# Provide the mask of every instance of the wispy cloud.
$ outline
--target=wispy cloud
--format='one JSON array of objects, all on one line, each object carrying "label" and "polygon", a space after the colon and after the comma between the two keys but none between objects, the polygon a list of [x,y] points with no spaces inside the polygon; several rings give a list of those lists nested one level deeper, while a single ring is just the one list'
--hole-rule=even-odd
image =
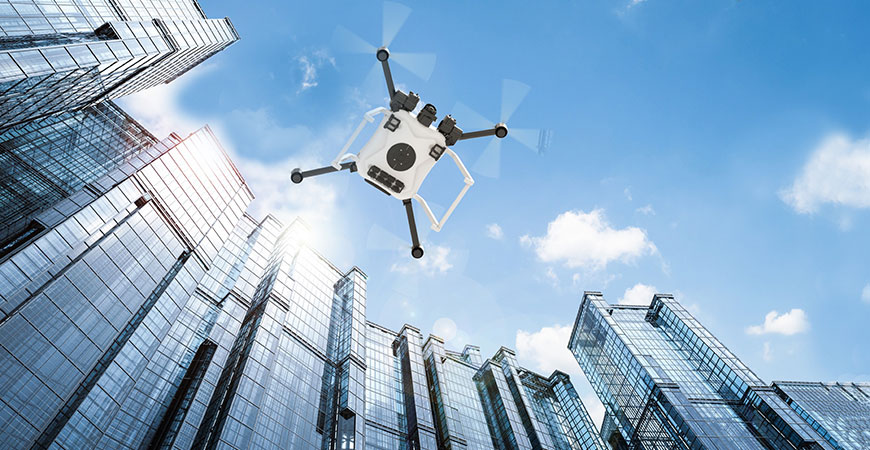
[{"label": "wispy cloud", "polygon": [[548,224],[547,233],[541,237],[523,236],[519,241],[524,245],[533,248],[539,260],[550,263],[561,262],[565,267],[598,270],[604,268],[613,261],[631,262],[642,256],[658,253],[656,247],[648,238],[645,231],[636,227],[628,227],[620,229],[613,228],[605,218],[603,210],[597,209],[587,213],[582,211],[568,211],[561,214]]},{"label": "wispy cloud", "polygon": [[651,204],[648,204],[644,206],[636,209],[635,211],[641,214],[650,216],[654,216],[656,213],[654,209]]},{"label": "wispy cloud", "polygon": [[436,245],[424,245],[425,253],[424,257],[419,259],[408,258],[407,251],[403,251],[401,261],[392,264],[390,271],[406,274],[417,273],[432,276],[445,273],[453,267],[451,259],[451,250],[449,247]]},{"label": "wispy cloud", "polygon": [[870,139],[854,140],[842,134],[835,134],[825,139],[814,151],[791,186],[780,192],[780,197],[797,212],[803,214],[812,214],[817,212],[823,204],[832,204],[855,208],[870,208]]},{"label": "wispy cloud", "polygon": [[773,354],[770,342],[764,342],[763,347],[763,352],[762,356],[764,361],[768,362],[772,361],[773,357]]},{"label": "wispy cloud", "polygon": [[486,234],[489,238],[497,240],[501,240],[504,236],[502,228],[497,223],[493,223],[486,226]]},{"label": "wispy cloud", "polygon": [[862,291],[861,295],[861,299],[866,303],[870,304],[870,283],[866,284],[868,285],[865,285]]},{"label": "wispy cloud", "polygon": [[781,314],[774,310],[766,314],[763,324],[751,326],[746,329],[746,332],[751,335],[776,334],[791,335],[803,333],[809,330],[810,326],[808,318],[805,312],[801,309],[793,309],[788,312]]},{"label": "wispy cloud", "polygon": [[318,86],[318,71],[323,67],[327,65],[335,68],[335,59],[324,50],[317,50],[311,53],[297,56],[296,59],[301,75],[301,79],[297,94],[312,88]]}]

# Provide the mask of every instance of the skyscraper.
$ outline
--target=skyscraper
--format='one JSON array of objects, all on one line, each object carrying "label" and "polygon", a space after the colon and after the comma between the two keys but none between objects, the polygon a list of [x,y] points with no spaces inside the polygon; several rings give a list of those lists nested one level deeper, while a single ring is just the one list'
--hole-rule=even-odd
[{"label": "skyscraper", "polygon": [[145,2],[130,0],[98,0],[78,1],[48,0],[5,0],[0,3],[0,131],[36,118],[89,106],[103,100],[112,99],[172,80],[239,39],[229,19],[208,19],[195,0],[156,0]]},{"label": "skyscraper", "polygon": [[[298,221],[286,226],[270,216],[258,221],[244,212],[254,197],[208,127],[183,138],[173,135],[158,141],[109,102],[82,111],[49,117],[15,128],[18,138],[8,140],[9,151],[25,154],[45,140],[85,157],[96,147],[119,146],[117,164],[94,171],[82,188],[54,192],[51,202],[28,190],[18,192],[23,204],[39,204],[29,219],[33,224],[7,242],[0,259],[0,428],[0,448],[147,448],[210,449],[218,448],[521,449],[604,448],[568,377],[558,371],[546,377],[520,367],[512,351],[504,348],[485,361],[476,347],[453,353],[436,335],[424,339],[419,329],[406,325],[397,332],[366,320],[366,275],[357,267],[343,272],[305,244],[306,226]],[[69,131],[89,121],[92,134]],[[63,169],[63,160],[49,163]],[[65,140],[46,136],[76,136]]]},{"label": "skyscraper", "polygon": [[777,394],[827,440],[834,447],[840,449],[863,449],[870,448],[870,383],[833,383],[811,382],[775,381],[773,387]]},{"label": "skyscraper", "polygon": [[649,307],[608,304],[598,292],[585,292],[570,339],[569,347],[604,405],[606,412],[602,433],[614,447],[637,449],[710,449],[729,448],[752,449],[826,449],[835,448],[779,396],[704,328],[669,295],[655,295]]},{"label": "skyscraper", "polygon": [[0,223],[5,224],[0,230],[0,255],[4,255],[4,248],[14,246],[15,242],[41,229],[42,225],[31,221],[35,215],[64,198],[76,192],[155,143],[157,139],[109,100],[80,110],[41,118],[0,133]]}]

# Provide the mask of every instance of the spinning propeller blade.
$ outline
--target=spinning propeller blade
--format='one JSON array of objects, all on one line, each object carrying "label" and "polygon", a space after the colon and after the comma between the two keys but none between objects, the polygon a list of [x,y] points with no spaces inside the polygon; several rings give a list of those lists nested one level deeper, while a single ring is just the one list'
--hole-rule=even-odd
[{"label": "spinning propeller blade", "polygon": [[411,8],[401,4],[393,2],[384,2],[383,10],[382,37],[382,46],[389,47],[398,32],[408,18],[411,12]]},{"label": "spinning propeller blade", "polygon": [[546,148],[548,141],[547,137],[549,134],[548,130],[532,129],[519,129],[511,128],[509,132],[509,137],[511,137],[529,149],[538,154],[542,154]]},{"label": "spinning propeller blade", "polygon": [[497,138],[492,138],[481,155],[473,165],[472,170],[484,176],[491,178],[498,178],[500,173],[500,162],[501,140]]},{"label": "spinning propeller blade", "polygon": [[500,121],[506,123],[507,123],[520,104],[528,94],[531,88],[527,85],[521,82],[514,80],[504,79],[502,85],[502,99]]},{"label": "spinning propeller blade", "polygon": [[422,80],[427,81],[431,76],[435,66],[437,56],[433,53],[392,53],[391,60],[402,66]]},{"label": "spinning propeller blade", "polygon": [[[548,145],[551,134],[549,130],[527,129],[519,129],[511,127],[509,120],[530,91],[530,87],[522,82],[505,79],[502,84],[502,99],[500,121],[506,123],[509,129],[508,138],[511,138],[537,154],[542,154]],[[500,176],[501,139],[493,139],[487,145],[483,152],[471,168],[475,172],[487,177],[496,178]],[[457,120],[458,125],[465,131],[472,131],[489,128],[495,125],[494,121],[488,120],[464,104],[458,102],[451,113]]]},{"label": "spinning propeller blade", "polygon": [[[402,4],[391,2],[384,2],[383,17],[383,30],[381,46],[388,47],[392,42],[408,18],[412,9]],[[435,66],[436,58],[434,53],[399,53],[391,53],[390,59],[424,81],[430,78]],[[338,26],[334,33],[335,48],[346,53],[367,54],[373,57],[378,47],[343,26]],[[375,61],[369,74],[370,78],[374,74],[381,76],[380,62]],[[367,80],[363,87],[368,88],[374,84],[369,84]]]},{"label": "spinning propeller blade", "polygon": [[359,53],[374,54],[376,50],[375,46],[371,44],[355,33],[340,25],[336,27],[333,36],[334,44],[339,51],[350,53]]},{"label": "spinning propeller blade", "polygon": [[450,113],[457,121],[457,125],[464,131],[473,131],[487,129],[495,125],[496,124],[462,102],[457,102]]}]

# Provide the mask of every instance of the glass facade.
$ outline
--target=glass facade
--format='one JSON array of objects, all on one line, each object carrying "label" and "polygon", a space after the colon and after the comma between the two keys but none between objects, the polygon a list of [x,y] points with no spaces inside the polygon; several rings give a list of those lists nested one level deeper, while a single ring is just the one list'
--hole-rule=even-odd
[{"label": "glass facade", "polygon": [[0,5],[0,132],[33,119],[92,105],[103,100],[115,98],[172,80],[240,38],[228,18],[208,20],[196,0],[1,0]]},{"label": "glass facade", "polygon": [[776,381],[772,385],[777,394],[827,440],[834,448],[854,450],[870,448],[870,383],[835,383]]},{"label": "glass facade", "polygon": [[64,198],[80,190],[150,146],[157,143],[157,139],[109,100],[77,111],[39,119],[0,134],[0,223],[5,225],[0,231],[0,255],[27,235],[28,231],[42,226],[31,222],[35,215]]},{"label": "glass facade", "polygon": [[557,371],[547,378],[519,366],[513,351],[503,347],[490,359],[482,361],[478,347],[468,346],[460,353],[445,349],[443,341],[436,336],[430,336],[424,346],[426,374],[439,449],[602,449],[606,448],[566,374]]},{"label": "glass facade", "polygon": [[740,361],[670,296],[656,294],[649,307],[609,305],[598,292],[586,292],[583,298],[569,343],[569,347],[604,405],[606,413],[602,434],[614,448],[649,449],[828,449],[833,447],[778,395]]},{"label": "glass facade", "polygon": [[[305,244],[306,226],[298,220],[287,227],[270,216],[258,221],[245,212],[254,196],[207,126],[183,139],[174,134],[159,142],[109,101],[82,110],[38,119],[6,133],[5,151],[28,163],[1,167],[24,187],[40,174],[59,186],[48,194],[34,189],[10,188],[8,206],[21,208],[30,224],[5,243],[0,258],[0,427],[0,448],[25,449],[147,448],[152,449],[282,448],[359,449],[583,449],[604,447],[566,375],[557,372],[547,378],[519,367],[512,351],[503,348],[487,361],[473,345],[458,353],[445,349],[442,340],[406,324],[398,333],[365,320],[366,275],[357,268],[342,272]],[[3,229],[19,221],[7,214]]]}]

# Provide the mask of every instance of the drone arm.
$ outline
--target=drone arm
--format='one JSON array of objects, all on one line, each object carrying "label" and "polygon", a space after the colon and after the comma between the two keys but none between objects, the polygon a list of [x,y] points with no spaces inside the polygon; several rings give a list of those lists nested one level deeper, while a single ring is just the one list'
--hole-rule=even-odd
[{"label": "drone arm", "polygon": [[389,64],[388,60],[381,61],[381,62],[390,98],[392,98],[395,93],[395,89]]},{"label": "drone arm", "polygon": [[415,194],[414,198],[420,203],[429,219],[432,224],[431,228],[435,231],[440,231],[443,226],[469,189],[475,182],[457,154],[448,147],[445,151],[454,161],[464,177],[465,185],[457,196],[440,221],[436,219],[427,203],[419,194]]},{"label": "drone arm", "polygon": [[459,137],[458,141],[482,137],[495,136],[499,138],[504,138],[508,133],[508,129],[504,123],[498,123],[493,128],[489,129],[471,132],[463,132],[461,136]]},{"label": "drone arm", "polygon": [[389,98],[393,98],[393,97],[396,92],[389,64],[389,58],[390,54],[389,50],[382,46],[376,53],[377,58],[381,63],[385,78],[388,90]]},{"label": "drone arm", "polygon": [[460,141],[463,140],[491,136],[495,135],[495,128],[490,129],[472,132],[464,132],[459,139]]},{"label": "drone arm", "polygon": [[339,152],[335,159],[332,161],[331,166],[340,171],[341,161],[350,158],[355,155],[348,154],[347,151],[365,126],[367,122],[369,123],[374,122],[374,117],[377,115],[388,111],[386,108],[380,107],[367,112],[363,119],[349,139]]}]

